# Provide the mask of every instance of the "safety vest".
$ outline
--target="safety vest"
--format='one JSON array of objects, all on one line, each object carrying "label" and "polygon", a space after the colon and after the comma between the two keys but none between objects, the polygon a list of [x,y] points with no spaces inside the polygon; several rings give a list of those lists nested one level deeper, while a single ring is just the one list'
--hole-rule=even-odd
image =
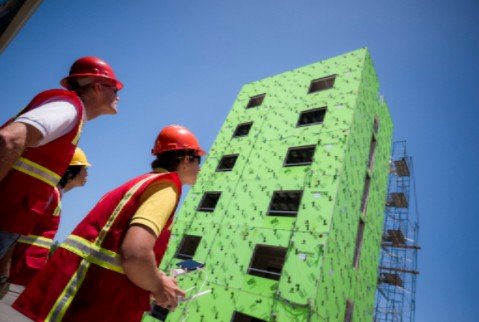
[{"label": "safety vest", "polygon": [[[130,221],[140,205],[141,194],[153,183],[164,181],[172,182],[178,191],[178,199],[181,194],[181,184],[177,173],[150,173],[137,177],[105,195],[74,230],[70,236],[60,246],[49,260],[43,270],[39,273],[13,305],[15,309],[36,321],[55,322],[59,321],[78,322],[92,321],[113,322],[124,322],[140,321],[143,313],[149,309],[150,293],[140,288],[130,281],[122,269],[119,254],[122,242],[130,225]],[[154,249],[158,265],[161,261],[171,233],[170,228],[173,218],[174,210],[158,237]]]},{"label": "safety vest", "polygon": [[0,183],[0,199],[2,203],[0,210],[0,231],[6,231],[23,235],[29,235],[35,225],[44,213],[53,199],[53,192],[59,181],[66,170],[73,156],[75,148],[80,137],[83,120],[84,107],[79,97],[73,92],[59,89],[42,92],[38,95],[15,117],[9,120],[3,127],[13,122],[16,117],[47,103],[58,101],[64,101],[73,104],[77,111],[76,124],[70,132],[42,146],[27,148],[4,179]]},{"label": "safety vest", "polygon": [[47,261],[50,249],[54,242],[54,238],[58,229],[60,221],[61,205],[61,195],[59,189],[55,187],[54,194],[54,200],[49,206],[44,217],[37,224],[30,235],[20,237],[15,246],[11,260],[9,279],[10,283],[27,286],[40,269],[44,267]]}]

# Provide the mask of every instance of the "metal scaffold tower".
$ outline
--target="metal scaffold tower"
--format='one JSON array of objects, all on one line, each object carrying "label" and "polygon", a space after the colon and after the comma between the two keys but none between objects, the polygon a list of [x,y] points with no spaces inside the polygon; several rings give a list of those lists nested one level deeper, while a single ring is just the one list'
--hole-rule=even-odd
[{"label": "metal scaffold tower", "polygon": [[417,256],[420,249],[418,244],[419,220],[417,205],[415,183],[412,158],[407,154],[405,141],[394,142],[391,160],[391,168],[389,178],[389,185],[385,211],[385,217],[381,250],[374,322],[411,322],[415,320],[415,302],[416,280],[419,273],[417,267]]}]

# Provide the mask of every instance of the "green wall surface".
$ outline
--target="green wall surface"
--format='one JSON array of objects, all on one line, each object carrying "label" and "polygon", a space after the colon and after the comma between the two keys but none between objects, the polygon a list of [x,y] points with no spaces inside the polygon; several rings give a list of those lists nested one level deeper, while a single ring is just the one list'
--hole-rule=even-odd
[{"label": "green wall surface", "polygon": [[[167,272],[180,260],[174,257],[184,235],[194,235],[202,238],[193,258],[206,264],[204,271],[178,277],[182,289],[197,287],[189,293],[210,289],[212,293],[181,305],[169,315],[168,321],[231,321],[235,311],[266,321],[345,321],[346,301],[354,303],[351,321],[372,321],[387,184],[392,133],[392,124],[386,104],[379,94],[377,77],[367,48],[355,51],[258,81],[243,86],[210,151],[196,183],[192,188],[175,219],[172,237],[160,268]],[[256,244],[286,247],[287,251],[285,263],[278,281],[247,274]],[[267,216],[273,192],[279,190],[303,190],[301,203],[296,217]],[[289,147],[316,145],[313,161],[310,165],[286,167],[282,166]],[[323,124],[296,127],[300,112],[321,107],[327,108]],[[334,88],[308,94],[311,80],[336,74]],[[221,192],[221,196],[213,212],[196,211],[205,192]],[[365,226],[358,268],[352,266],[360,217],[365,222]],[[239,154],[232,172],[216,172],[222,155]],[[367,173],[371,177],[371,181],[366,210],[361,212],[361,201]],[[232,138],[237,125],[253,121],[248,136]],[[250,98],[260,94],[266,94],[262,104],[253,108],[246,108]],[[371,140],[374,135],[377,142],[373,165],[368,167]],[[377,133],[372,129],[376,118],[379,125]]]}]

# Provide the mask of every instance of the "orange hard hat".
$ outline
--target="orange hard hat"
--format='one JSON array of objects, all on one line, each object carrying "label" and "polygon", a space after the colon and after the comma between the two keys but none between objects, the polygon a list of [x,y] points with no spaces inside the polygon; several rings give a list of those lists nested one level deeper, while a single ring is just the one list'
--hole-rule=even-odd
[{"label": "orange hard hat", "polygon": [[83,57],[74,62],[70,69],[69,75],[61,80],[60,84],[64,87],[68,89],[72,89],[70,82],[72,79],[78,82],[83,79],[84,79],[90,82],[93,80],[98,80],[110,84],[114,86],[119,90],[123,89],[123,84],[117,79],[113,70],[111,66],[103,60],[97,57],[87,56],[88,57]]},{"label": "orange hard hat", "polygon": [[164,152],[178,150],[194,150],[197,155],[201,156],[207,153],[201,148],[195,135],[185,127],[178,125],[169,125],[162,129],[158,135],[155,141],[154,146],[152,150],[152,154],[156,155]]}]

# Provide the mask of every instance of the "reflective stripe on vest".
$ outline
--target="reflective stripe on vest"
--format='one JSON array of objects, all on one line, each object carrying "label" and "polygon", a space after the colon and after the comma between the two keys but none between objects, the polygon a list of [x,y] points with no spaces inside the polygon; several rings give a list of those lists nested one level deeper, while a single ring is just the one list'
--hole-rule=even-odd
[{"label": "reflective stripe on vest", "polygon": [[83,123],[83,119],[81,119],[80,122],[78,129],[78,130],[75,137],[74,138],[71,143],[76,146],[77,145],[81,135],[84,122]]},{"label": "reflective stripe on vest", "polygon": [[[76,294],[80,288],[82,283],[91,264],[94,263],[104,268],[114,270],[99,264],[99,262],[93,261],[93,256],[83,257],[77,247],[77,243],[83,244],[79,240],[84,239],[78,236],[70,235],[64,243],[59,246],[64,248],[83,258],[77,270],[72,275],[69,281],[55,302],[46,319],[45,322],[60,322],[63,318],[68,308]],[[101,248],[99,244],[103,241],[113,222],[121,212],[126,204],[143,184],[158,176],[150,176],[135,184],[134,186],[127,191],[114,210],[94,243],[84,240],[88,243],[84,245],[95,245],[92,250],[100,251],[100,249],[111,253],[112,254],[116,254],[115,252]],[[66,244],[70,239],[76,247],[71,247]]]},{"label": "reflective stripe on vest", "polygon": [[57,207],[55,209],[52,215],[55,216],[59,216],[61,213],[61,203],[59,203]]},{"label": "reflective stripe on vest", "polygon": [[91,263],[85,260],[82,260],[78,268],[72,275],[69,281],[60,296],[57,300],[49,313],[45,319],[45,322],[58,322],[62,321],[63,317],[77,292],[86,275],[86,274]]},{"label": "reflective stripe on vest", "polygon": [[76,235],[71,235],[59,246],[72,252],[88,261],[89,262],[110,270],[120,273],[124,273],[121,263],[119,254],[101,247],[96,244]]},{"label": "reflective stripe on vest", "polygon": [[13,166],[13,169],[17,170],[44,182],[51,186],[56,187],[61,178],[61,176],[50,170],[34,162],[22,157],[20,157]]},{"label": "reflective stripe on vest", "polygon": [[18,239],[18,243],[30,244],[39,247],[50,249],[53,244],[53,239],[51,239],[41,236],[31,235],[27,235],[29,236],[22,236]]}]

